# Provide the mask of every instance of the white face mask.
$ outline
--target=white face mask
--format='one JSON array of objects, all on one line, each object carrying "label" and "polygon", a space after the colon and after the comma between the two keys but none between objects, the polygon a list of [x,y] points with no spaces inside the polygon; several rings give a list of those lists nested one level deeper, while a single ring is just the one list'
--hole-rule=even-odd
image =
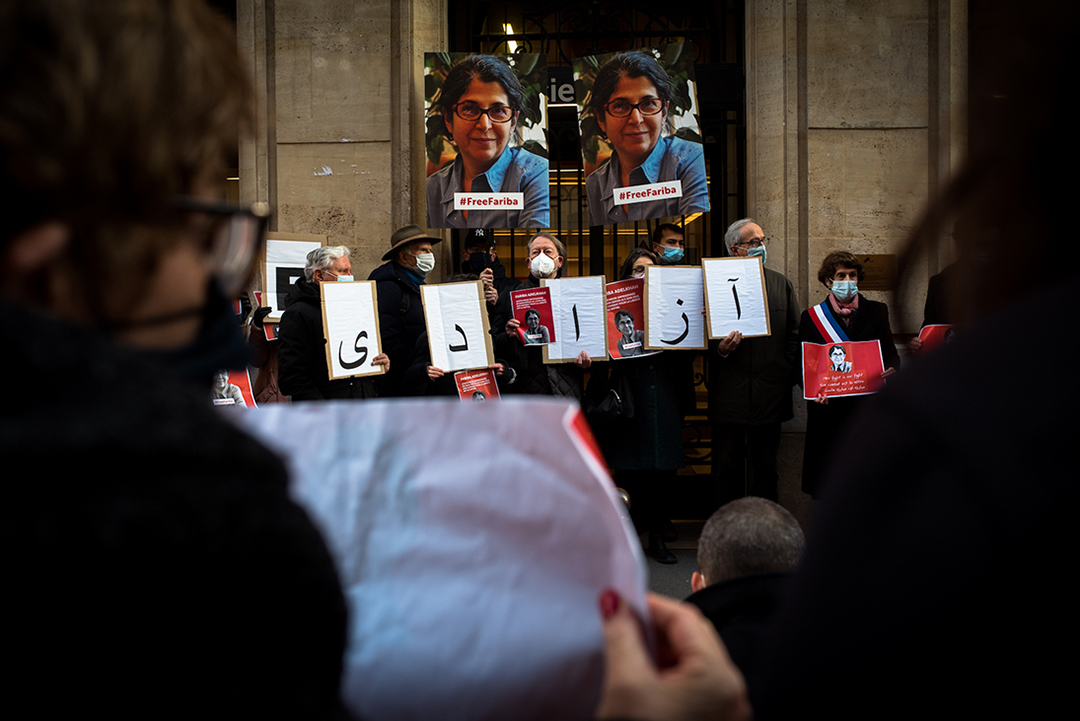
[{"label": "white face mask", "polygon": [[533,258],[530,264],[530,269],[534,276],[538,278],[548,278],[554,275],[556,268],[555,261],[544,253],[541,253]]},{"label": "white face mask", "polygon": [[415,270],[420,274],[424,276],[428,275],[435,268],[435,258],[433,253],[427,253],[415,254],[416,262]]}]

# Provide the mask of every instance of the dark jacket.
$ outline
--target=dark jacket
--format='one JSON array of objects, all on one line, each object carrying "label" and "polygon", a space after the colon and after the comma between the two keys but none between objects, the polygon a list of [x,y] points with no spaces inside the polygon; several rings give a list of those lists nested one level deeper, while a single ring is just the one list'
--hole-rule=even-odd
[{"label": "dark jacket", "polygon": [[299,278],[286,299],[286,309],[280,322],[278,359],[279,363],[278,381],[281,392],[292,397],[294,401],[360,398],[373,398],[380,395],[380,381],[372,377],[358,377],[330,380],[326,354],[326,341],[323,330],[321,299],[317,282]]},{"label": "dark jacket", "polygon": [[16,662],[3,677],[4,698],[15,707],[43,709],[43,716],[70,716],[107,708],[109,718],[193,718],[211,713],[225,717],[326,717],[337,704],[346,638],[346,605],[330,554],[309,516],[288,497],[285,466],[274,453],[221,417],[207,399],[207,389],[187,384],[143,354],[120,347],[84,329],[64,325],[0,301],[0,339],[5,349],[0,365],[6,378],[15,379],[0,402],[0,453],[31,472],[8,472],[0,515],[0,563],[6,580],[0,611],[7,620],[3,648]]},{"label": "dark jacket", "polygon": [[711,422],[741,425],[760,425],[785,422],[793,417],[792,386],[796,364],[799,358],[799,307],[792,284],[784,275],[765,268],[765,286],[770,318],[770,336],[746,338],[726,358],[718,355],[719,340],[710,341],[708,359],[709,417]]},{"label": "dark jacket", "polygon": [[634,408],[634,417],[630,419],[596,419],[592,421],[597,438],[609,467],[616,470],[673,470],[684,467],[685,457],[682,433],[683,418],[696,404],[693,377],[694,353],[685,351],[663,351],[656,355],[629,358],[593,364],[590,381],[590,394],[594,393],[592,384],[599,384],[602,389],[609,385],[627,390]]},{"label": "dark jacket", "polygon": [[760,674],[761,660],[764,656],[767,640],[791,574],[779,572],[747,575],[711,585],[689,596],[685,602],[696,605],[713,624],[724,643],[732,660],[742,672],[750,688],[756,687]]},{"label": "dark jacket", "polygon": [[[492,327],[495,355],[503,359],[514,369],[516,376],[513,392],[534,395],[550,395],[581,400],[584,386],[584,371],[571,362],[544,365],[543,360],[543,346],[524,346],[515,338],[505,332],[505,321],[512,317],[510,294],[500,295],[494,317],[505,319],[502,327]],[[539,287],[539,280],[530,274],[529,279],[520,285],[518,289],[534,288]]]},{"label": "dark jacket", "polygon": [[406,269],[392,260],[378,267],[370,274],[368,279],[376,282],[378,299],[380,332],[383,352],[389,356],[391,362],[390,371],[385,378],[385,394],[393,396],[405,395],[401,385],[403,376],[407,368],[418,337],[426,328],[425,319],[419,286]]},{"label": "dark jacket", "polygon": [[[431,354],[426,329],[418,339],[408,367],[403,375],[402,390],[408,396],[459,396],[454,372],[447,372],[442,376],[434,380],[428,377],[427,369],[431,364]],[[510,392],[513,370],[508,367],[504,375],[496,375],[496,382],[500,394]],[[496,363],[506,363],[500,359],[496,359]]]},{"label": "dark jacket", "polygon": [[[872,396],[831,398],[826,405],[807,400],[807,425],[803,465],[802,484],[803,491],[812,495],[816,498],[820,496],[825,465],[836,442],[847,424],[856,413]],[[884,303],[869,300],[859,294],[859,309],[852,318],[850,326],[845,326],[845,332],[852,341],[879,340],[885,368],[899,369],[899,356],[893,341],[888,309]],[[808,311],[803,312],[800,322],[799,342],[824,343],[830,342],[821,335],[811,318]]]},{"label": "dark jacket", "polygon": [[1002,394],[1002,341],[1021,327],[1026,337],[1039,339],[1039,355],[1048,367],[1066,367],[1076,353],[1072,334],[1061,332],[1061,316],[1050,310],[1072,307],[1080,288],[1076,277],[1052,290],[1032,296],[972,327],[901,373],[863,406],[831,468],[824,501],[816,508],[805,554],[777,618],[759,695],[751,700],[759,720],[796,718],[861,719],[1053,718],[1073,704],[1075,668],[1062,654],[1080,641],[1074,593],[1069,591],[1076,546],[1075,519],[1080,493],[1076,478],[1076,425],[1069,419],[1080,405],[1080,384],[1061,382],[1051,391]]}]

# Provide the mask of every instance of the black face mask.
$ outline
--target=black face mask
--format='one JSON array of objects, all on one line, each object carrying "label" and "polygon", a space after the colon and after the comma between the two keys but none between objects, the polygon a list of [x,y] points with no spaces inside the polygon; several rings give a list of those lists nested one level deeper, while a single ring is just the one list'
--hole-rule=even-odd
[{"label": "black face mask", "polygon": [[240,331],[232,305],[222,292],[216,280],[212,278],[209,284],[206,303],[202,307],[189,310],[191,314],[201,313],[203,319],[197,336],[185,345],[171,350],[153,352],[154,356],[177,372],[181,377],[205,387],[209,387],[216,372],[220,370],[245,370],[250,359],[250,350]]},{"label": "black face mask", "polygon": [[469,253],[468,265],[471,269],[478,273],[489,267],[489,259],[490,257],[488,253]]}]

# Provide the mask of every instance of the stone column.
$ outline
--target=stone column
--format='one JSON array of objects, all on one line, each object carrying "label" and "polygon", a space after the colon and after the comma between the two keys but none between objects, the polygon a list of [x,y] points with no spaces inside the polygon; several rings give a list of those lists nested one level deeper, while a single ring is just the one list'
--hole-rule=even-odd
[{"label": "stone column", "polygon": [[[774,241],[768,265],[791,278],[804,305],[822,301],[827,291],[816,279],[817,267],[831,249],[845,249],[860,254],[899,254],[929,199],[956,167],[963,149],[966,58],[966,2],[959,0],[748,0],[746,17],[748,209]],[[904,300],[907,322],[893,325],[896,332],[914,332],[920,320],[925,279],[950,261],[945,253],[931,258]],[[868,297],[892,304],[892,293],[870,290]]]},{"label": "stone column", "polygon": [[354,276],[364,278],[380,262],[394,228],[413,222],[424,225],[422,157],[423,139],[423,52],[447,49],[446,0],[237,0],[239,47],[251,64],[259,96],[257,135],[243,144],[241,152],[241,197],[245,200],[268,200],[276,210],[276,231],[327,234],[330,243],[348,245],[353,251]]}]

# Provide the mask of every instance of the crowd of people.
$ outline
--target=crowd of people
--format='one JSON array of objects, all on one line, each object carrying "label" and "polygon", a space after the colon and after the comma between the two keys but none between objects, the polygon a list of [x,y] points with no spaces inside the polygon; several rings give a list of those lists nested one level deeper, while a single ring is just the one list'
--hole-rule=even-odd
[{"label": "crowd of people", "polygon": [[[11,387],[0,412],[0,442],[13,467],[0,520],[0,547],[9,587],[4,595],[5,647],[14,663],[2,683],[9,705],[44,716],[349,718],[339,695],[348,613],[335,565],[315,524],[289,496],[287,471],[278,456],[215,413],[205,391],[231,392],[217,371],[244,365],[248,352],[229,302],[246,284],[265,226],[266,208],[223,206],[219,178],[240,134],[253,130],[253,90],[229,26],[198,0],[15,0],[0,5],[0,187],[9,203],[0,248],[0,326]],[[984,117],[986,141],[973,143],[971,158],[914,235],[912,248],[926,248],[954,216],[970,246],[947,295],[965,324],[950,345],[898,375],[887,308],[857,293],[864,269],[848,252],[826,256],[817,277],[830,290],[818,313],[851,339],[879,339],[890,383],[873,399],[812,399],[804,486],[824,499],[808,542],[775,502],[775,447],[779,424],[790,417],[797,341],[824,342],[806,309],[799,320],[790,281],[765,269],[774,334],[761,338],[725,337],[710,346],[710,415],[732,438],[719,463],[750,470],[738,483],[758,498],[723,506],[703,533],[691,604],[651,596],[647,635],[625,601],[609,590],[597,599],[605,639],[605,676],[596,718],[656,720],[1046,715],[1067,709],[1068,665],[1059,651],[1077,641],[1075,615],[1059,581],[1071,555],[1076,486],[1070,479],[1074,386],[1003,393],[992,358],[1022,331],[1051,360],[1069,357],[1056,310],[1076,296],[1078,259],[1066,224],[1075,182],[1055,170],[1077,152],[1063,135],[1065,93],[1032,93],[1066,86],[1076,62],[1063,56],[1078,10],[1063,6],[1056,23],[1012,25],[1012,39],[1027,51],[1022,80],[993,95],[1002,105]],[[543,364],[540,348],[523,344],[507,305],[511,284],[486,241],[464,249],[490,307],[500,382],[520,392],[583,399],[585,370],[634,390],[637,411],[631,428],[605,442],[618,474],[668,476],[678,467],[676,428],[688,377],[682,353],[631,358],[598,372],[587,354],[554,366]],[[434,238],[411,225],[396,231],[374,279],[378,287],[389,375],[373,382],[329,382],[310,299],[318,284],[352,275],[347,249],[325,248],[313,253],[282,320],[278,383],[283,394],[315,399],[378,396],[418,364],[435,381],[418,350],[424,326],[418,289],[434,266]],[[560,274],[567,253],[557,236],[539,232],[528,241],[529,288]],[[659,229],[653,247],[630,253],[621,276],[636,277],[647,264],[681,261],[678,227]],[[760,226],[748,218],[731,226],[724,240],[730,255],[765,255],[768,245]],[[1018,274],[1015,244],[1034,217],[1042,222],[1041,251],[1055,261]],[[649,537],[663,538],[661,497],[645,502]],[[754,610],[719,611],[732,598],[752,599]],[[978,290],[957,299],[956,287]]]}]

